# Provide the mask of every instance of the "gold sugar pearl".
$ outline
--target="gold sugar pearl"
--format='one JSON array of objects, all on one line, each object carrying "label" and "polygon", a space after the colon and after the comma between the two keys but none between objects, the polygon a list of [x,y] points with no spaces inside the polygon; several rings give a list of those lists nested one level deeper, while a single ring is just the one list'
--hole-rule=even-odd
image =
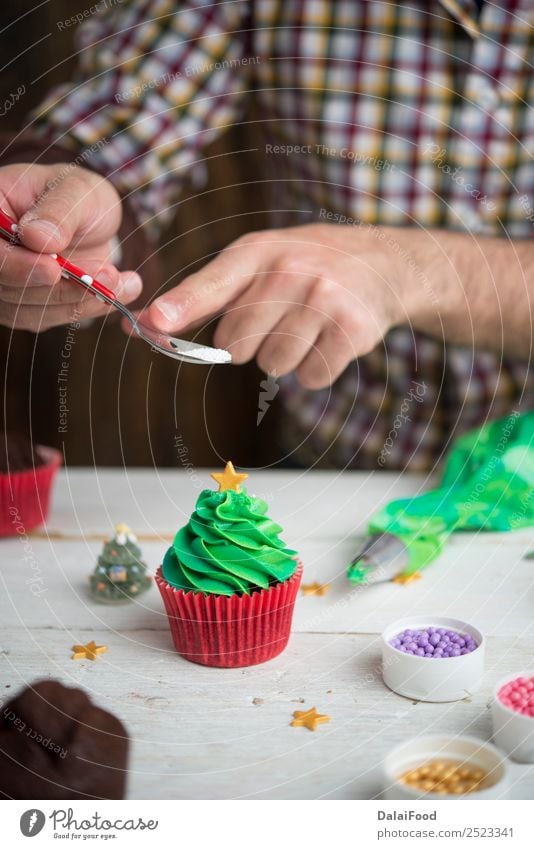
[{"label": "gold sugar pearl", "polygon": [[447,780],[454,779],[457,773],[456,772],[456,768],[452,766],[449,766],[442,774],[444,779]]},{"label": "gold sugar pearl", "polygon": [[401,782],[424,792],[430,792],[442,795],[463,795],[477,791],[482,788],[487,777],[483,770],[478,767],[473,767],[460,762],[437,760],[427,762],[414,769],[408,770],[398,778]]}]

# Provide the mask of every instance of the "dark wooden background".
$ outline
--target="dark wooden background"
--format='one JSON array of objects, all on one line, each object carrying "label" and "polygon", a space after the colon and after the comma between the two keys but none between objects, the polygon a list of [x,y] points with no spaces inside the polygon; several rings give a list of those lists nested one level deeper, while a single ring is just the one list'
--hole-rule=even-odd
[{"label": "dark wooden background", "polygon": [[[115,321],[98,322],[76,334],[69,371],[67,433],[59,433],[58,385],[57,376],[67,330],[59,328],[37,335],[0,327],[0,361],[2,365],[3,393],[2,426],[31,435],[34,441],[63,448],[67,464],[90,465],[156,465],[180,467],[184,462],[212,466],[229,457],[242,467],[259,467],[276,459],[276,402],[257,428],[256,421],[261,374],[254,365],[210,369],[189,365],[178,366],[171,360],[151,352],[145,344],[129,342]],[[183,205],[166,237],[172,243],[161,249],[164,281],[172,278],[178,268],[184,268],[206,254],[218,250],[245,231],[268,226],[262,211],[266,208],[253,155],[233,154],[252,145],[245,129],[237,127],[214,144],[209,152],[226,152],[224,167],[209,168],[209,204],[192,197]],[[27,0],[3,0],[1,11],[3,34],[1,40],[3,65],[8,64],[1,77],[2,101],[24,81],[28,91],[2,120],[2,130],[20,131],[30,110],[39,103],[50,87],[71,78],[73,69],[73,39],[76,27],[59,32],[57,22],[89,7],[88,0],[53,0],[36,8]],[[195,235],[184,238],[178,234],[195,228]],[[36,49],[27,49],[49,33]],[[237,183],[247,183],[246,188],[231,188]]]}]

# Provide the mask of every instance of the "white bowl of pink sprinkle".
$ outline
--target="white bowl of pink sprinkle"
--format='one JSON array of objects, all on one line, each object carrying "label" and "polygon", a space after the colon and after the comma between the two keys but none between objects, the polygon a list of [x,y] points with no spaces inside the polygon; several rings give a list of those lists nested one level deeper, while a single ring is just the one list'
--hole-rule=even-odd
[{"label": "white bowl of pink sprinkle", "polygon": [[497,746],[516,762],[534,764],[534,670],[501,679],[497,684],[494,690],[492,706],[493,738]]}]

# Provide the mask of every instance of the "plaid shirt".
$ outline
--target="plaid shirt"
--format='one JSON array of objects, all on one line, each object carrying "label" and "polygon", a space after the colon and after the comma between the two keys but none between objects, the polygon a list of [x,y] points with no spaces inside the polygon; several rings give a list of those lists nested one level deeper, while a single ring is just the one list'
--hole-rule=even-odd
[{"label": "plaid shirt", "polygon": [[[534,109],[534,1],[486,2],[480,13],[474,0],[413,0],[409,3],[359,0],[265,0],[216,3],[157,0],[107,0],[101,11],[78,28],[81,68],[78,78],[53,91],[38,112],[37,125],[52,139],[83,148],[86,162],[107,176],[132,203],[139,219],[152,234],[170,221],[184,182],[202,163],[204,149],[223,129],[242,119],[247,97],[255,97],[266,147],[261,151],[278,213],[273,224],[352,219],[369,224],[447,228],[479,234],[529,239],[534,218]],[[401,327],[390,332],[381,347],[350,365],[331,391],[305,392],[291,377],[283,382],[284,409],[283,446],[300,462],[328,467],[429,469],[452,435],[519,406],[532,406],[534,387],[525,364],[503,360],[496,354],[452,346]],[[421,280],[430,292],[433,281]]]}]

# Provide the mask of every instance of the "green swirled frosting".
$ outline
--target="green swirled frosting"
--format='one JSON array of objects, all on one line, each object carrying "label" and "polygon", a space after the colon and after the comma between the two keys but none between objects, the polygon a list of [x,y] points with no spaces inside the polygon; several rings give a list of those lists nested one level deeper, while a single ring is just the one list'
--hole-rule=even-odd
[{"label": "green swirled frosting", "polygon": [[200,493],[193,513],[187,525],[180,529],[165,556],[162,566],[163,576],[168,583],[177,588],[218,595],[251,594],[254,590],[267,588],[273,584],[287,580],[297,569],[296,552],[288,549],[278,536],[282,529],[267,516],[267,504],[259,498],[251,496],[244,490],[237,492],[233,490],[217,492],[207,489]]}]

